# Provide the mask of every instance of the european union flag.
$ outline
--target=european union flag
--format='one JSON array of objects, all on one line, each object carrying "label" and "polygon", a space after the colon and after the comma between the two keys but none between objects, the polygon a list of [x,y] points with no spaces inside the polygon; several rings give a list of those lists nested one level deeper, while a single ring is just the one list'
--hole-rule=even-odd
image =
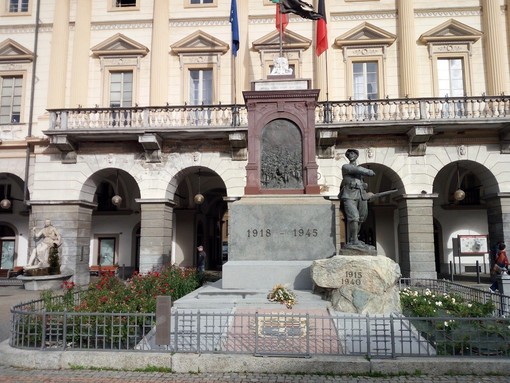
[{"label": "european union flag", "polygon": [[239,29],[238,24],[237,9],[237,5],[236,0],[232,0],[231,2],[230,19],[232,34],[232,54],[237,57],[237,52],[239,49],[239,43],[240,45],[239,36]]}]

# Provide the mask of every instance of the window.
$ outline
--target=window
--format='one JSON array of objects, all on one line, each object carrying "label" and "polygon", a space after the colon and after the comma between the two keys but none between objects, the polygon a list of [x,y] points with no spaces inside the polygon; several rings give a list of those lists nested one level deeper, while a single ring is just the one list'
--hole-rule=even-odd
[{"label": "window", "polygon": [[136,5],[137,1],[135,0],[114,0],[115,4],[114,6],[117,7],[136,7],[137,3]]},{"label": "window", "polygon": [[201,7],[216,7],[217,5],[218,0],[183,0],[185,9],[186,8]]},{"label": "window", "polygon": [[378,66],[377,62],[353,62],[353,95],[355,100],[374,99],[379,98],[378,93]]},{"label": "window", "polygon": [[108,11],[123,11],[125,10],[129,11],[138,10],[139,8],[139,0],[108,0]]},{"label": "window", "polygon": [[13,124],[20,123],[22,94],[22,76],[2,76],[0,79],[0,124]]},{"label": "window", "polygon": [[0,225],[0,269],[9,270],[13,268],[15,263],[16,253],[15,247],[16,243],[15,241],[16,235],[13,229],[8,226],[4,225]]},{"label": "window", "polygon": [[189,99],[190,105],[200,105],[202,104],[209,105],[213,103],[213,69],[190,69]]},{"label": "window", "polygon": [[98,265],[105,266],[113,266],[116,262],[116,238],[112,237],[105,237],[101,238],[98,238]]},{"label": "window", "polygon": [[8,5],[8,12],[11,13],[17,13],[28,12],[29,4],[29,0],[9,0]]},{"label": "window", "polygon": [[433,93],[436,97],[461,97],[472,94],[472,81],[474,78],[472,70],[472,57],[477,55],[472,51],[484,33],[464,24],[452,19],[426,32],[420,36],[419,40],[427,46],[431,62],[432,76],[431,86]]},{"label": "window", "polygon": [[464,81],[463,58],[457,58],[453,59],[449,58],[438,58],[437,63],[438,83],[439,95],[447,97],[461,97],[465,95]]},{"label": "window", "polygon": [[110,107],[131,107],[133,99],[133,71],[122,71],[118,72],[110,72]]}]

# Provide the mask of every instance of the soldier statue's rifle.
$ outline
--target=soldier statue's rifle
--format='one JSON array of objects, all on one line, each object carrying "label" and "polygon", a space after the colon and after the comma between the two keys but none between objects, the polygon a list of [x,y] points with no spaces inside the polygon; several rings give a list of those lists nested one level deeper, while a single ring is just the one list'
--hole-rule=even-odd
[{"label": "soldier statue's rifle", "polygon": [[368,198],[367,199],[369,202],[377,198],[392,194],[398,191],[398,189],[393,189],[391,190],[385,191],[377,193],[372,193],[370,192],[366,193]]}]

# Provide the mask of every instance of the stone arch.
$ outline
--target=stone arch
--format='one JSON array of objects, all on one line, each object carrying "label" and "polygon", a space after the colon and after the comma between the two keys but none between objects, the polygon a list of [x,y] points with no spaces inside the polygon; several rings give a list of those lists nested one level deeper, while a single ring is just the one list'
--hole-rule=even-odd
[{"label": "stone arch", "polygon": [[136,180],[130,173],[122,169],[121,168],[110,168],[103,168],[90,175],[83,184],[80,193],[80,199],[86,202],[97,203],[97,197],[96,192],[101,183],[107,183],[111,185],[113,189],[118,189],[114,191],[120,194],[124,194],[123,201],[123,206],[134,210],[136,205],[135,200],[140,197],[140,189]]},{"label": "stone arch", "polygon": [[[491,221],[495,223],[495,227],[503,226],[503,215],[501,210],[491,208],[492,201],[495,197],[499,202],[499,185],[496,177],[492,170],[478,162],[470,160],[458,160],[444,165],[436,174],[433,184],[433,193],[437,194],[434,204],[434,218],[441,230],[439,238],[443,238],[441,243],[436,245],[441,255],[439,275],[447,275],[450,271],[450,262],[456,262],[460,260],[454,256],[453,241],[460,235],[489,235],[489,243],[496,241],[495,237],[504,233],[497,234],[492,226]],[[456,272],[462,272],[466,270],[466,266],[471,267],[478,260],[481,265],[489,260],[481,256],[462,260],[462,271],[457,265]],[[456,200],[453,195],[457,189],[462,189],[466,197],[462,200]]]},{"label": "stone arch", "polygon": [[[169,182],[169,188],[173,188],[174,214],[174,227],[173,254],[176,265],[191,267],[196,266],[196,246],[203,245],[207,255],[206,269],[218,269],[222,262],[222,249],[226,232],[223,220],[228,207],[225,199],[227,195],[227,188],[221,176],[214,170],[207,166],[195,165],[180,170]],[[197,194],[204,195],[203,203],[199,204],[194,200]]]},{"label": "stone arch", "polygon": [[[114,241],[115,255],[114,263],[124,267],[130,273],[136,265],[138,252],[137,243],[133,241],[133,227],[139,224],[141,218],[139,202],[141,193],[137,182],[131,174],[124,170],[112,167],[99,170],[90,175],[83,184],[80,191],[80,198],[83,203],[87,203],[91,210],[90,221],[90,242],[89,247],[90,251],[89,264],[96,265],[101,254],[101,243],[107,241]],[[120,196],[122,200],[117,206],[111,203],[112,194]]]},{"label": "stone arch", "polygon": [[398,174],[391,168],[383,164],[373,162],[370,162],[359,165],[371,169],[375,172],[375,177],[366,177],[365,181],[368,185],[368,191],[376,193],[394,189],[397,189],[397,192],[377,199],[369,203],[369,214],[366,222],[362,225],[360,233],[360,239],[370,244],[375,245],[380,255],[384,255],[398,262],[399,258],[398,253],[398,243],[394,240],[397,236],[398,226],[398,205],[395,200],[406,192],[404,183]]}]

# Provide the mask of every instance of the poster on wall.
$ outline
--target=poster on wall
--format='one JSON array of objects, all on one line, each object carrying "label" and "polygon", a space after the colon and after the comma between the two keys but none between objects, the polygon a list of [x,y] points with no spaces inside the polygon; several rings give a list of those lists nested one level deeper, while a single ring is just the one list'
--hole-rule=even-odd
[{"label": "poster on wall", "polygon": [[485,254],[489,252],[488,247],[488,235],[459,235],[460,249],[460,255],[474,255]]}]

